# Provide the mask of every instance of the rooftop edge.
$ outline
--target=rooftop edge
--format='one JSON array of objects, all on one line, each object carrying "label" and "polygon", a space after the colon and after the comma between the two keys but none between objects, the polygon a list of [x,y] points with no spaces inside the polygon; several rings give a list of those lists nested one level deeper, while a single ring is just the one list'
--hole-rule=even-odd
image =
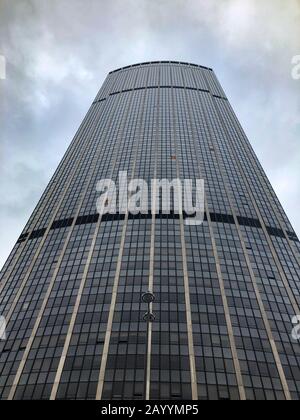
[{"label": "rooftop edge", "polygon": [[176,61],[150,61],[148,62],[143,62],[130,65],[113,70],[108,73],[111,74],[112,74],[119,71],[136,67],[149,65],[158,64],[177,64],[190,66],[205,69],[211,71],[213,71],[213,69],[209,67],[204,66],[192,63]]}]

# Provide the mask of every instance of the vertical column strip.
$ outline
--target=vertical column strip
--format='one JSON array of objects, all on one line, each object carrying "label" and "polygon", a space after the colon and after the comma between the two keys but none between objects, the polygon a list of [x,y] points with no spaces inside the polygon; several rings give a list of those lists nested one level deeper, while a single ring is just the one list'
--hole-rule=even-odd
[{"label": "vertical column strip", "polygon": [[[105,377],[105,373],[108,356],[110,340],[112,331],[112,327],[115,308],[119,283],[119,279],[126,235],[127,226],[128,220],[128,209],[125,216],[125,218],[121,238],[120,247],[117,264],[113,287],[112,293],[112,297],[110,307],[108,320],[107,325],[102,356],[100,369],[97,389],[96,396],[96,400],[101,400],[104,385]],[[141,114],[141,121],[140,130],[142,125],[144,115],[146,98],[147,96],[147,89],[145,89],[143,96],[143,106]],[[138,135],[136,134],[136,139],[137,143],[136,152],[133,161],[133,166],[131,176],[133,178],[135,171],[136,163],[136,159],[138,151]],[[147,80],[147,85],[149,78],[149,71],[148,73]],[[136,76],[139,74],[137,72]]]},{"label": "vertical column strip", "polygon": [[[154,275],[155,253],[155,238],[156,216],[156,183],[154,183],[154,188],[151,192],[151,203],[152,215],[151,230],[150,251],[149,274],[149,279],[148,288],[151,293],[153,293]],[[146,400],[150,399],[151,373],[151,362],[152,330],[152,323],[150,323],[148,331],[148,337],[145,338],[148,340],[147,368],[146,379]],[[157,152],[158,142],[160,137],[159,132],[160,120],[159,116],[160,112],[160,89],[158,86],[157,93],[158,96],[157,101],[157,105],[156,130],[155,142],[154,161],[154,180],[157,176]],[[153,304],[151,302],[150,307],[151,312],[152,310]]]},{"label": "vertical column strip", "polygon": [[[219,285],[221,293],[222,300],[225,316],[229,339],[233,360],[240,398],[242,400],[246,400],[246,396],[241,370],[240,363],[238,357],[237,349],[235,341],[233,329],[227,297],[220,262],[211,219],[207,198],[205,196],[205,208],[209,230],[211,238],[217,273]],[[195,152],[197,159],[200,178],[204,178],[201,169],[201,167],[198,156],[196,144],[196,135],[195,130],[193,125],[191,128],[192,132],[192,136],[194,144]],[[191,122],[192,120],[191,109],[188,98],[187,92],[185,87],[186,102],[188,108],[188,112]]]},{"label": "vertical column strip", "polygon": [[[198,400],[198,392],[197,381],[196,368],[194,347],[193,334],[193,330],[191,310],[190,296],[189,281],[187,261],[185,242],[184,221],[182,212],[181,211],[179,216],[180,226],[180,231],[182,254],[182,258],[184,281],[185,300],[186,314],[187,324],[188,346],[189,352],[190,370],[191,378],[192,400]],[[174,147],[176,152],[176,156],[178,156],[178,152],[177,135],[175,127],[174,108],[174,89],[172,86],[172,105],[171,114],[173,117],[173,137]],[[179,166],[178,159],[176,159],[176,164],[177,178],[180,179],[180,171]]]},{"label": "vertical column strip", "polygon": [[[282,385],[285,396],[287,400],[291,400],[291,396],[289,391],[287,382],[281,362],[280,358],[275,342],[271,328],[264,306],[256,279],[249,256],[247,250],[241,228],[233,205],[232,200],[229,189],[227,185],[227,176],[223,168],[220,157],[220,151],[218,145],[213,141],[213,137],[211,133],[211,129],[208,124],[210,134],[210,138],[216,153],[216,158],[219,166],[220,172],[223,176],[224,181],[224,185],[226,193],[235,223],[243,251],[254,289],[266,330],[273,354]],[[210,94],[213,101],[213,96],[210,92]]]}]

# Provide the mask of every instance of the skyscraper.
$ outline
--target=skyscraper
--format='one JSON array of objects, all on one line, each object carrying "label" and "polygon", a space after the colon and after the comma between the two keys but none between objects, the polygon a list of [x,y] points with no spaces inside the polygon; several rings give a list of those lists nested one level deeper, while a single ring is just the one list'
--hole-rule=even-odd
[{"label": "skyscraper", "polygon": [[[293,317],[300,314],[299,279],[300,243],[231,107],[212,69],[192,64],[175,62],[152,62],[134,65],[111,72],[97,95],[63,159],[23,231],[1,273],[0,315],[4,315],[7,323],[7,339],[0,342],[0,394],[2,399],[265,399],[300,399],[300,343],[292,337]],[[99,196],[96,186],[100,179],[117,180],[120,171],[127,171],[129,179],[140,178],[149,182],[153,179],[205,179],[205,218],[203,224],[194,226],[185,223],[186,214],[162,214],[97,214],[96,203]],[[156,318],[148,327],[143,317],[147,307],[141,297],[149,289],[156,299],[151,308]]]}]

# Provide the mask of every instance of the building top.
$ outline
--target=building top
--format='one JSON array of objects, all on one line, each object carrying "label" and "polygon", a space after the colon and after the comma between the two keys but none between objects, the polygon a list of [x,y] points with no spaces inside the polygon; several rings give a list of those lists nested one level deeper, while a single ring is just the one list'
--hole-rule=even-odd
[{"label": "building top", "polygon": [[123,70],[135,67],[150,65],[161,64],[171,64],[184,65],[189,66],[196,67],[208,70],[213,71],[212,68],[192,63],[176,61],[149,61],[151,62],[146,62],[138,63],[131,65],[119,68],[110,72],[109,74],[110,74]]}]

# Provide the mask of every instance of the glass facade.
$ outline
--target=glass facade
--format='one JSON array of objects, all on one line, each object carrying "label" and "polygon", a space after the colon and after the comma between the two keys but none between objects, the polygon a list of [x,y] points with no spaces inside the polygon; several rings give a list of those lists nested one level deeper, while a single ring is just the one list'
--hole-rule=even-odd
[{"label": "glass facade", "polygon": [[[0,278],[0,312],[7,320],[7,340],[0,342],[0,399],[112,399],[279,400],[300,400],[300,344],[292,338],[292,318],[300,313],[300,243],[229,103],[212,69],[192,64],[175,62],[154,62],[135,65],[113,71],[109,74],[3,268]],[[96,182],[107,177],[117,181],[119,171],[127,171],[129,178],[142,178],[150,184],[152,179],[205,179],[205,219],[202,225],[190,226],[185,223],[185,215],[178,215],[172,208],[170,214],[121,214],[98,216]],[[143,317],[146,307],[141,298],[146,290],[152,290],[157,298],[151,307],[157,318],[148,329]]]}]

